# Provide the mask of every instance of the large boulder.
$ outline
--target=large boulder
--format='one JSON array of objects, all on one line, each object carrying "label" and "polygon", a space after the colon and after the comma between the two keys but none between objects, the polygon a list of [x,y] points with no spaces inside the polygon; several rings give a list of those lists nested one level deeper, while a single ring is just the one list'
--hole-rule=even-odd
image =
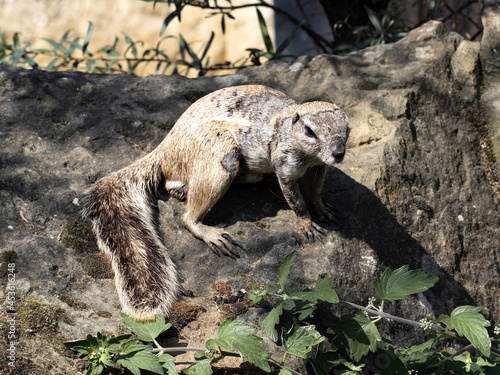
[{"label": "large boulder", "polygon": [[[323,100],[337,103],[349,116],[352,130],[345,162],[328,172],[323,199],[337,208],[341,219],[338,226],[328,229],[325,244],[307,242],[298,231],[295,219],[273,176],[254,186],[234,186],[206,218],[208,224],[226,227],[247,247],[238,260],[216,256],[182,227],[179,218],[184,209],[182,203],[164,196],[158,201],[158,227],[181,276],[185,295],[171,313],[177,319],[179,340],[200,346],[205,339],[213,337],[218,324],[229,314],[256,324],[262,319],[261,308],[217,309],[212,297],[236,292],[255,280],[258,284],[277,283],[276,265],[289,251],[298,251],[291,282],[296,286],[313,285],[319,273],[332,276],[335,289],[342,299],[365,305],[374,294],[373,281],[388,265],[394,269],[406,264],[440,277],[437,287],[408,301],[387,307],[392,311],[407,318],[435,317],[465,303],[479,305],[488,319],[497,320],[500,312],[500,241],[497,179],[494,152],[480,101],[483,76],[479,56],[482,47],[445,30],[441,23],[429,22],[394,44],[377,46],[343,56],[300,57],[294,60],[273,62],[232,75],[194,79],[160,76],[97,75],[72,72],[47,72],[0,66],[0,132],[2,137],[0,195],[0,245],[4,285],[8,282],[6,264],[15,264],[18,355],[17,364],[29,373],[75,374],[76,358],[61,348],[60,342],[100,331],[109,334],[123,332],[118,300],[107,260],[98,252],[89,223],[80,218],[82,196],[96,179],[125,166],[154,149],[187,107],[199,98],[221,87],[244,84],[262,84],[279,89],[299,101]],[[331,323],[341,311],[336,305],[321,310],[324,327]],[[402,343],[409,337],[403,328],[397,334]],[[4,363],[6,351],[1,347],[0,363]]]}]

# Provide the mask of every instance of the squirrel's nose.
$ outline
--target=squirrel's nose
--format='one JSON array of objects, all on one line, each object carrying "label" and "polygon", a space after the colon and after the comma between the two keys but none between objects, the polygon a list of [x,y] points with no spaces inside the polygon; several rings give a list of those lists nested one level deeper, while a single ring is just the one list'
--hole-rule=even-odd
[{"label": "squirrel's nose", "polygon": [[345,146],[341,140],[337,140],[333,142],[331,146],[332,156],[336,159],[340,161],[342,160],[345,154]]}]

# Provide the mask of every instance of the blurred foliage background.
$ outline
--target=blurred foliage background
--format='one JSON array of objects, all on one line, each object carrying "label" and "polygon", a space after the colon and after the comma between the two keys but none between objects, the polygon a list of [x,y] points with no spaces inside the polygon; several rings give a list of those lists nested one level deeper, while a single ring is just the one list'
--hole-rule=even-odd
[{"label": "blurred foliage background", "polygon": [[467,39],[478,41],[482,35],[482,2],[467,0],[265,0],[84,0],[78,2],[67,0],[0,0],[0,64],[53,71],[70,69],[95,73],[126,73],[139,75],[156,74],[180,74],[188,76],[229,73],[246,66],[259,65],[266,61],[305,54],[314,55],[321,53],[346,53],[369,46],[393,42],[405,36],[408,31],[430,20],[441,20],[449,30],[456,31]]}]

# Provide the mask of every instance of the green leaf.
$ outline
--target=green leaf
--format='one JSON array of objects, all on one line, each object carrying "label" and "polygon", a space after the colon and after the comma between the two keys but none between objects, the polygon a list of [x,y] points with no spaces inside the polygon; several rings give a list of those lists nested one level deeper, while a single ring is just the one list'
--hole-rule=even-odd
[{"label": "green leaf", "polygon": [[17,66],[20,60],[23,56],[24,54],[24,50],[22,49],[18,49],[11,55],[9,63],[12,66]]},{"label": "green leaf", "polygon": [[167,371],[168,375],[176,375],[178,374],[175,366],[175,357],[165,353],[163,353],[158,357],[159,361],[163,368],[167,369]]},{"label": "green leaf", "polygon": [[206,343],[207,350],[211,350],[212,346],[216,345],[229,350],[237,350],[244,358],[264,371],[270,371],[268,360],[269,355],[261,346],[263,339],[253,334],[256,329],[255,326],[239,321],[233,321],[229,318],[222,323],[217,331],[216,339],[208,340]]},{"label": "green leaf", "polygon": [[13,36],[13,46],[16,50],[17,49],[20,47],[20,41],[19,34],[20,36],[19,32],[15,32]]},{"label": "green leaf", "polygon": [[291,375],[293,374],[289,371],[285,369],[279,368],[272,368],[272,370],[270,373],[268,372],[263,371],[259,369],[251,372],[247,375],[270,375],[268,374],[277,375]]},{"label": "green leaf", "polygon": [[183,35],[179,34],[179,47],[181,55],[183,60],[185,60],[185,51],[187,51],[190,56],[192,60],[192,66],[197,66],[201,63],[198,57],[191,47],[185,40],[182,36]]},{"label": "green leaf", "polygon": [[274,307],[265,318],[262,323],[265,330],[268,336],[275,342],[278,340],[278,333],[275,327],[279,322],[281,316],[283,312],[283,303],[280,303]]},{"label": "green leaf", "polygon": [[179,17],[180,15],[177,11],[173,11],[165,18],[162,24],[159,35],[162,36],[170,22],[177,16]]},{"label": "green leaf", "polygon": [[279,265],[277,269],[279,281],[281,288],[281,290],[285,290],[285,286],[290,277],[291,270],[294,262],[295,261],[296,253],[294,250],[293,252],[289,253],[283,260],[279,262]]},{"label": "green leaf", "polygon": [[141,369],[149,371],[155,374],[164,375],[164,370],[159,361],[159,359],[156,355],[152,353],[152,349],[151,345],[139,345],[132,340],[122,347],[122,352],[117,357],[116,363],[128,369],[135,375],[141,375]]},{"label": "green leaf", "polygon": [[497,365],[498,364],[492,361],[487,358],[479,357],[476,361],[477,364],[483,367],[496,367]]},{"label": "green leaf", "polygon": [[263,39],[267,52],[271,54],[274,54],[274,49],[273,45],[267,26],[263,17],[259,9],[257,8],[256,8],[258,19],[259,25]]},{"label": "green leaf", "polygon": [[0,38],[2,43],[1,44],[5,46],[6,44],[7,46],[6,38],[2,28],[0,26]]},{"label": "green leaf", "polygon": [[98,342],[97,338],[89,334],[88,334],[85,339],[81,340],[75,340],[64,342],[64,345],[70,349],[77,352],[81,356],[87,356],[94,352],[98,349]]},{"label": "green leaf", "polygon": [[[437,339],[432,339],[427,341],[422,344],[418,345],[409,346],[398,351],[398,356],[408,369],[418,373],[423,372],[434,364],[435,365],[439,363],[443,358],[443,354],[439,351],[431,347],[436,340]],[[435,337],[438,338],[437,334]]]},{"label": "green leaf", "polygon": [[341,317],[341,320],[329,329],[328,332],[338,334],[340,339],[346,340],[349,348],[350,356],[357,362],[370,351],[375,352],[377,347],[377,341],[381,341],[381,337],[375,325],[366,314],[360,311],[357,315],[346,315]]},{"label": "green leaf", "polygon": [[268,294],[273,292],[276,291],[276,287],[270,284],[268,284],[264,290],[259,289],[257,286],[254,282],[251,282],[251,285],[252,289],[247,291],[247,295],[249,298],[251,302],[251,306],[264,302],[267,298]]},{"label": "green leaf", "polygon": [[338,303],[339,301],[338,295],[337,295],[332,286],[332,279],[325,274],[319,275],[316,281],[315,287],[313,291],[306,291],[299,294],[302,299],[308,301],[315,303],[321,302]]},{"label": "green leaf", "polygon": [[375,281],[374,286],[381,299],[390,301],[405,299],[410,295],[426,291],[433,286],[438,281],[437,277],[429,275],[423,269],[413,270],[409,270],[409,266],[405,265],[394,271],[389,267],[383,273],[379,280]]},{"label": "green leaf", "polygon": [[67,41],[70,33],[71,29],[68,29],[63,35],[59,41],[60,44],[62,44]]},{"label": "green leaf", "polygon": [[121,315],[124,321],[124,324],[131,330],[132,330],[138,339],[145,342],[151,342],[159,336],[163,332],[167,330],[171,327],[170,323],[165,323],[164,313],[158,315],[154,321],[148,321],[140,322],[136,321],[127,315],[123,313]]},{"label": "green leaf", "polygon": [[44,38],[41,39],[46,41],[53,46],[55,50],[60,52],[64,54],[65,55],[69,55],[69,53],[68,49],[63,46],[62,44],[50,39]]},{"label": "green leaf", "polygon": [[205,58],[206,54],[207,54],[210,47],[214,38],[214,33],[212,30],[211,35],[211,36],[204,49],[201,55],[200,60],[201,61]]},{"label": "green leaf", "polygon": [[294,314],[298,315],[298,320],[303,320],[309,317],[313,317],[317,309],[316,303],[312,303],[308,301],[292,299],[288,299],[283,303],[283,308],[290,311]]},{"label": "green leaf", "polygon": [[101,363],[106,367],[110,367],[112,368],[117,366],[117,364],[111,359],[111,355],[109,352],[105,351],[106,352],[101,353],[99,359],[100,363]]},{"label": "green leaf", "polygon": [[438,319],[438,322],[445,324],[449,329],[454,330],[460,335],[466,337],[474,347],[480,351],[484,356],[489,357],[491,349],[491,342],[489,338],[489,335],[485,327],[490,327],[490,322],[480,313],[481,309],[478,307],[465,305],[455,308],[450,316],[441,315]]},{"label": "green leaf", "polygon": [[223,12],[221,15],[221,26],[222,34],[225,34],[225,15]]},{"label": "green leaf", "polygon": [[426,341],[424,343],[416,345],[412,345],[407,347],[400,350],[400,353],[404,355],[411,355],[415,353],[420,353],[424,352],[432,347],[433,344],[436,340],[438,336],[436,336],[436,337]]},{"label": "green leaf", "polygon": [[[107,347],[111,352],[115,353],[119,353],[121,349],[121,346],[128,342],[130,338],[133,335],[129,334],[125,334],[123,335],[115,336],[111,336],[111,338],[107,340]],[[137,340],[135,338],[130,340]]]},{"label": "green leaf", "polygon": [[87,31],[82,48],[82,52],[84,55],[86,51],[94,28],[93,24],[90,20],[89,22],[89,26]]},{"label": "green leaf", "polygon": [[68,58],[71,57],[76,49],[82,49],[82,46],[80,46],[79,41],[80,38],[78,36],[76,39],[70,40],[67,41],[69,54],[68,53]]},{"label": "green leaf", "polygon": [[183,1],[175,1],[176,14],[178,18],[179,22],[181,22],[181,13],[183,9],[184,5],[182,2]]},{"label": "green leaf", "polygon": [[349,370],[336,370],[334,374],[351,375],[355,375],[363,372],[364,364],[355,364],[349,361],[344,357],[340,351],[324,351],[323,347],[323,343],[321,343],[318,348],[318,352],[315,358],[309,359],[309,362],[313,368],[316,375],[329,375],[334,367],[339,366],[344,366]]},{"label": "green leaf", "polygon": [[[498,375],[500,372],[497,365],[499,364],[489,360],[481,357],[477,358],[471,356],[470,352],[466,352],[466,353],[453,357],[453,364],[446,367],[453,370],[455,374],[482,375]],[[496,366],[497,368],[491,369]],[[457,367],[457,362],[459,363]]]},{"label": "green leaf", "polygon": [[101,374],[104,370],[104,366],[100,363],[89,363],[89,367],[88,367],[86,375],[96,375]]},{"label": "green leaf", "polygon": [[137,58],[137,53],[136,42],[134,42],[130,36],[124,32],[121,33],[124,35],[127,44],[129,44],[129,45],[126,50],[130,49],[134,58]]},{"label": "green leaf", "polygon": [[454,357],[453,360],[458,362],[462,362],[464,363],[466,372],[468,372],[476,370],[480,370],[479,366],[475,365],[474,361],[473,361],[469,352],[464,353],[464,354]]},{"label": "green leaf", "polygon": [[295,37],[305,22],[304,20],[299,23],[283,42],[278,46],[274,55],[277,57],[281,56],[282,53],[288,46]]},{"label": "green leaf", "polygon": [[182,374],[197,375],[213,375],[212,366],[212,359],[200,354],[201,353],[196,353],[194,356],[197,361],[186,368],[181,370]]},{"label": "green leaf", "polygon": [[[88,357],[89,367],[87,374],[99,374],[106,368],[111,368],[115,367],[119,364],[115,362],[116,358],[119,358],[118,354],[122,352],[121,347],[125,348],[135,344],[137,340],[136,339],[128,340],[131,335],[112,336],[108,341],[105,336],[98,332],[96,336],[87,335],[86,339],[70,341],[63,343],[69,348],[78,352],[79,355],[83,355]],[[144,348],[141,344],[141,349]]]},{"label": "green leaf", "polygon": [[347,361],[346,360],[339,351],[325,351],[324,342],[319,344],[317,353],[315,357],[309,359],[309,363],[310,363],[316,375],[329,375],[331,370],[335,367],[341,365],[345,365]]},{"label": "green leaf", "polygon": [[386,333],[379,344],[377,354],[372,364],[379,370],[378,374],[403,375],[407,375],[410,373],[407,369],[404,364],[396,354],[397,350],[393,344],[390,338]]},{"label": "green leaf", "polygon": [[376,30],[379,34],[383,34],[384,32],[384,30],[379,19],[373,10],[366,6],[364,6],[370,21]]},{"label": "green leaf", "polygon": [[46,65],[45,70],[48,71],[56,71],[61,64],[58,65],[59,59],[53,56],[52,56],[50,61],[48,65]]},{"label": "green leaf", "polygon": [[306,358],[308,353],[312,350],[312,346],[317,345],[324,341],[325,338],[316,330],[314,325],[304,326],[299,326],[296,322],[288,332],[282,327],[282,335],[283,345],[285,348],[285,354],[291,354],[302,358]]}]

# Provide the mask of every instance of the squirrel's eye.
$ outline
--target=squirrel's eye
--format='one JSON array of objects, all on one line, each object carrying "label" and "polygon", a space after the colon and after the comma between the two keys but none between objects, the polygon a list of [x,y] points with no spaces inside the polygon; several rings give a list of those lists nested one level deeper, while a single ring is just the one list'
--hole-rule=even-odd
[{"label": "squirrel's eye", "polygon": [[309,137],[317,139],[317,137],[313,130],[307,126],[305,126],[305,134]]}]

